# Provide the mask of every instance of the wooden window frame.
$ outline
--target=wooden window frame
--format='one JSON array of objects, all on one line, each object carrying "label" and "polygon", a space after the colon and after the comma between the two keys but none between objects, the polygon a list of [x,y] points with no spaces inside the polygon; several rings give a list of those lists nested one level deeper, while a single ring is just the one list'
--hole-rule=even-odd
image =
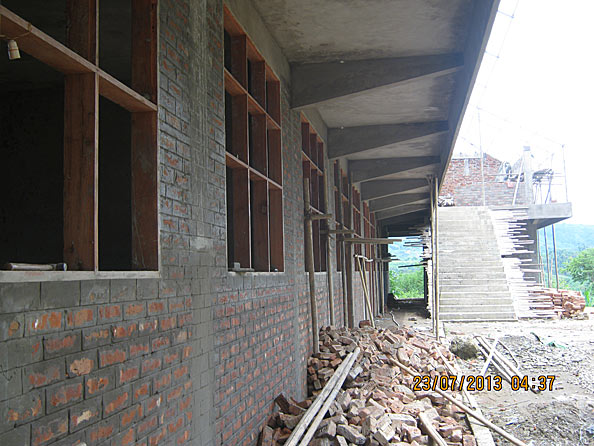
[{"label": "wooden window frame", "polygon": [[[301,115],[302,159],[302,164],[303,180],[308,177],[310,186],[310,212],[321,214],[326,214],[326,206],[324,193],[325,181],[325,152],[324,143],[305,116]],[[328,225],[326,220],[312,220],[312,226],[313,248],[314,272],[326,272],[328,268],[326,254],[326,243],[328,243]]]},{"label": "wooden window frame", "polygon": [[[227,193],[227,248],[228,266],[231,271],[284,272],[283,191],[282,152],[281,142],[280,82],[239,23],[225,5],[224,10],[225,50],[224,83],[225,90]],[[234,266],[239,263],[239,270]]]},{"label": "wooden window frame", "polygon": [[[0,272],[0,281],[55,280],[75,280],[100,277],[158,277],[160,269],[158,211],[158,101],[158,71],[157,60],[158,38],[158,0],[132,0],[132,35],[131,88],[101,69],[99,63],[98,0],[68,0],[66,10],[69,26],[66,39],[67,45],[62,44],[5,7],[0,5],[2,32],[8,39],[16,39],[21,50],[64,75],[65,100],[64,107],[64,261],[68,266],[68,272]],[[131,113],[131,157],[132,267],[130,271],[113,272],[99,271],[98,216],[99,96],[103,96]]]}]

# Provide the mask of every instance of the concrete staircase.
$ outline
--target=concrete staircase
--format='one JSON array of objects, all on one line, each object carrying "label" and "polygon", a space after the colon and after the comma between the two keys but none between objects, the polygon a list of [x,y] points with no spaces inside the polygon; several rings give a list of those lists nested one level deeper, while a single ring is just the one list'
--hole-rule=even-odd
[{"label": "concrete staircase", "polygon": [[491,218],[489,211],[486,207],[439,207],[438,224],[440,299],[440,319],[444,321],[511,321],[516,320],[513,303]]}]

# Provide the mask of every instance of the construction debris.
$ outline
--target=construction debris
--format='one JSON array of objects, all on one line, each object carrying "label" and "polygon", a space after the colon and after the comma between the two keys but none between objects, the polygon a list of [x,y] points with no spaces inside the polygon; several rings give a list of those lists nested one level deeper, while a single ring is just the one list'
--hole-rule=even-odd
[{"label": "construction debris", "polygon": [[[302,402],[291,402],[281,395],[276,400],[280,413],[271,416],[261,434],[259,446],[291,445],[344,446],[353,445],[394,446],[439,444],[444,445],[472,446],[476,443],[466,418],[467,414],[477,417],[476,412],[464,405],[460,393],[440,390],[438,385],[425,391],[417,375],[427,377],[431,384],[440,377],[450,375],[452,355],[442,344],[411,329],[375,329],[364,324],[362,329],[326,328],[320,332],[320,349],[308,361],[308,392],[311,397]],[[492,428],[492,424],[483,418],[482,423]],[[517,444],[524,444],[514,438]]]},{"label": "construction debris", "polygon": [[451,341],[450,347],[450,351],[460,358],[466,360],[471,359],[477,357],[478,353],[478,349],[475,343],[469,338],[454,337]]},{"label": "construction debris", "polygon": [[585,298],[579,291],[567,290],[558,290],[551,288],[534,289],[531,293],[531,308],[539,310],[548,310],[553,315],[560,318],[576,318],[578,319],[587,318],[587,314],[583,314],[586,304]]}]

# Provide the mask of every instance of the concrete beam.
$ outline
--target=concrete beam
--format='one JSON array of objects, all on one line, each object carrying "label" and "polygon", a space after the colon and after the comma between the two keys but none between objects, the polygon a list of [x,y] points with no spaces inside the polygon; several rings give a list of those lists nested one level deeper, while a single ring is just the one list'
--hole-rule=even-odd
[{"label": "concrete beam", "polygon": [[392,217],[394,217],[429,209],[430,205],[429,203],[425,204],[415,204],[403,206],[381,211],[375,213],[376,219],[380,221]]},{"label": "concrete beam", "polygon": [[436,121],[432,122],[362,126],[342,128],[332,128],[328,130],[328,156],[332,159],[377,148],[436,134],[446,133],[449,129],[449,125],[447,121]]},{"label": "concrete beam", "polygon": [[361,199],[365,201],[392,195],[417,189],[425,187],[428,187],[428,182],[424,179],[404,179],[400,180],[382,180],[368,181],[361,184]]},{"label": "concrete beam", "polygon": [[394,195],[370,201],[369,204],[370,211],[374,212],[396,207],[406,205],[423,201],[429,200],[429,193],[417,193],[413,194],[406,194]]},{"label": "concrete beam", "polygon": [[384,228],[385,233],[385,237],[398,237],[414,235],[420,235],[423,231],[420,229],[410,227],[414,225],[415,227],[416,223],[412,223],[407,225],[406,224],[400,225],[391,225]]},{"label": "concrete beam", "polygon": [[349,161],[349,170],[352,174],[352,181],[356,183],[371,180],[392,174],[399,173],[423,167],[434,165],[440,163],[440,157],[407,157],[403,158],[386,158],[380,159],[358,160]]},{"label": "concrete beam", "polygon": [[381,224],[383,228],[388,228],[391,226],[409,225],[407,226],[419,224],[424,222],[428,225],[429,213],[425,209],[415,212],[398,216],[386,218],[387,219],[382,220]]},{"label": "concrete beam", "polygon": [[296,109],[315,105],[323,102],[380,87],[402,83],[423,77],[444,75],[461,69],[464,65],[464,60],[461,53],[377,59],[323,63],[314,63],[293,65],[291,71],[292,86],[291,99],[291,106]]}]

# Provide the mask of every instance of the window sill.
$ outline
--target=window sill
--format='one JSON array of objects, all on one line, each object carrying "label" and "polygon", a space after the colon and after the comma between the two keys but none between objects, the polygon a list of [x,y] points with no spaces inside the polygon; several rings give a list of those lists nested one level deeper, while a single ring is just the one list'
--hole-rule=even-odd
[{"label": "window sill", "polygon": [[158,279],[162,277],[159,271],[0,271],[0,283],[31,282],[43,282],[76,281],[108,279]]}]

